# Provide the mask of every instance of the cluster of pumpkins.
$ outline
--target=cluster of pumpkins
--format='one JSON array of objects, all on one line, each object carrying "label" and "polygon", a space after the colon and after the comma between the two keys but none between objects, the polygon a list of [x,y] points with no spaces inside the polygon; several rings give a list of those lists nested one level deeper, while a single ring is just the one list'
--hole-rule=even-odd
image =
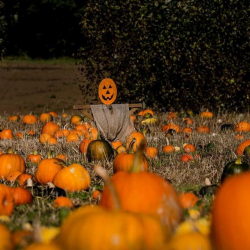
[{"label": "cluster of pumpkins", "polygon": [[[121,141],[111,144],[103,140],[98,139],[92,126],[81,123],[81,116],[75,116],[70,120],[78,126],[74,134],[85,136],[78,149],[86,155],[89,161],[98,161],[114,158],[113,164],[114,174],[110,178],[104,168],[97,164],[93,167],[95,171],[104,181],[105,185],[101,193],[97,193],[99,201],[97,205],[86,205],[72,210],[58,229],[50,235],[49,240],[31,243],[25,246],[26,250],[38,249],[73,250],[92,249],[124,249],[189,250],[203,250],[216,249],[221,250],[250,249],[250,241],[248,237],[248,212],[250,205],[248,201],[250,192],[250,175],[248,164],[242,162],[240,157],[246,150],[250,144],[247,139],[237,147],[238,159],[227,164],[223,172],[221,185],[216,192],[210,214],[202,218],[201,211],[202,206],[197,196],[189,192],[178,194],[170,182],[157,174],[148,171],[148,162],[145,154],[149,155],[146,138],[141,132],[135,131],[127,137],[124,147]],[[24,194],[30,180],[34,179],[38,184],[45,185],[51,184],[68,192],[74,192],[86,189],[90,186],[91,180],[88,172],[81,164],[73,164],[66,167],[62,156],[45,159],[39,159],[34,177],[26,173],[25,162],[20,155],[9,153],[0,155],[0,171],[2,180],[17,181],[22,191],[14,192],[13,188],[0,183],[0,215],[11,216],[15,205],[28,204],[32,203],[32,195]],[[15,249],[13,234],[4,224],[0,223],[0,249]],[[41,143],[50,143],[49,138],[57,138],[56,132],[59,138],[59,126],[54,126],[48,117],[43,127],[42,136],[48,135],[48,141],[39,139]],[[73,202],[68,198],[59,196],[52,206],[73,208]],[[152,110],[140,115],[145,116],[144,123],[155,123]],[[19,236],[18,243],[32,232],[26,232]],[[162,130],[177,129],[172,126]],[[184,214],[188,211],[188,217]]]}]

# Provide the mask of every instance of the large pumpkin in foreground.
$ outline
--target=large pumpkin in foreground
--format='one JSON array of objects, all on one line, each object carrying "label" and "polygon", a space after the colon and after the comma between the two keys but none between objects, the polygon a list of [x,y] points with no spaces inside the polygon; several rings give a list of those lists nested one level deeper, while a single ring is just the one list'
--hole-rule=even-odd
[{"label": "large pumpkin in foreground", "polygon": [[[113,182],[121,201],[121,208],[126,211],[142,213],[154,214],[159,216],[163,224],[167,226],[169,230],[173,230],[179,223],[182,219],[182,209],[179,203],[177,194],[174,189],[170,183],[159,176],[153,173],[143,171],[139,172],[133,172],[131,173],[123,171],[120,171],[113,175],[111,179]],[[100,205],[109,209],[114,209],[114,204],[112,196],[108,187],[106,185],[103,190],[100,202]]]},{"label": "large pumpkin in foreground", "polygon": [[73,211],[65,220],[61,227],[61,231],[56,240],[64,250],[74,249],[75,250],[118,250],[122,249],[145,250],[149,249],[154,250],[162,249],[163,245],[170,236],[169,231],[161,225],[160,221],[154,216],[126,212],[118,210],[109,211],[99,206],[85,206]]},{"label": "large pumpkin in foreground", "polygon": [[250,226],[250,172],[246,172],[231,177],[226,179],[223,183],[216,195],[213,207],[212,214],[212,223],[211,232],[212,240],[214,245],[214,249],[219,250],[245,250],[250,249],[249,224]]},{"label": "large pumpkin in foreground", "polygon": [[10,250],[14,249],[14,246],[12,242],[12,238],[10,230],[4,225],[0,223],[0,250]]},{"label": "large pumpkin in foreground", "polygon": [[24,159],[20,155],[16,154],[8,153],[9,154],[4,154],[0,156],[0,179],[4,179],[8,177],[11,174],[18,171],[19,172],[24,173],[26,168]]}]

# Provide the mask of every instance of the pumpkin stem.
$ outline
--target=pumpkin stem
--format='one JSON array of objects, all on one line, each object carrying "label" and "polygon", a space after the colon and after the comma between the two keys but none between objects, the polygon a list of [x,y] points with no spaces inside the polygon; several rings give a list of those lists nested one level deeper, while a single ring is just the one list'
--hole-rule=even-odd
[{"label": "pumpkin stem", "polygon": [[142,141],[139,145],[137,151],[136,150],[134,160],[133,167],[131,168],[131,172],[135,173],[136,172],[141,172],[142,170],[141,168],[143,160],[144,154],[145,143]]},{"label": "pumpkin stem", "polygon": [[239,156],[238,156],[235,162],[235,164],[242,164],[242,160],[240,159],[243,157]]},{"label": "pumpkin stem", "polygon": [[103,180],[106,186],[108,187],[114,202],[114,209],[116,210],[120,210],[121,208],[121,202],[119,196],[112,180],[108,175],[106,171],[102,166],[98,165],[94,165],[94,170],[96,174],[100,176]]}]

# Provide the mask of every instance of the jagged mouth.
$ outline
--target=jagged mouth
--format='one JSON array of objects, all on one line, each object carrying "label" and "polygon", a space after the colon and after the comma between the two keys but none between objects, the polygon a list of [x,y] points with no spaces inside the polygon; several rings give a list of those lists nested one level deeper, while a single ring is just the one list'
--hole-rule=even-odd
[{"label": "jagged mouth", "polygon": [[102,95],[102,97],[105,101],[113,99],[114,94],[113,93],[111,97],[106,97]]}]

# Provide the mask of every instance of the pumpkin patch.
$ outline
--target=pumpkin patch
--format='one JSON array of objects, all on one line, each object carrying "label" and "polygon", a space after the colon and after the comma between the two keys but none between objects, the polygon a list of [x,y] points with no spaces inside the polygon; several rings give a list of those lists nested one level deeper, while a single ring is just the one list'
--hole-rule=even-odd
[{"label": "pumpkin patch", "polygon": [[[15,236],[21,227],[24,233],[14,244],[31,248],[45,247],[55,249],[96,249],[115,249],[114,242],[119,249],[133,245],[133,249],[186,249],[183,247],[202,247],[202,249],[227,249],[224,231],[232,240],[232,246],[240,245],[234,232],[230,232],[220,225],[227,222],[231,227],[236,227],[236,222],[222,214],[225,202],[229,211],[237,209],[227,196],[232,185],[237,190],[238,181],[234,183],[235,178],[242,178],[241,185],[246,183],[245,175],[249,174],[250,155],[249,145],[250,135],[247,130],[248,116],[240,122],[229,117],[223,120],[224,124],[235,124],[228,129],[222,129],[215,114],[196,114],[190,118],[179,112],[160,114],[147,107],[134,115],[134,131],[123,140],[109,141],[100,137],[100,132],[93,122],[76,113],[66,116],[58,112],[56,116],[46,112],[29,118],[30,120],[4,118],[9,126],[3,126],[0,144],[0,174],[1,178],[0,191],[0,226],[3,219]],[[111,188],[95,170],[96,164],[101,164],[109,178]],[[237,218],[233,217],[235,221],[239,220],[244,235],[244,225],[242,213],[239,209]],[[7,138],[8,132],[14,134],[21,133],[22,137],[15,136]],[[95,234],[96,241],[91,241],[90,234]],[[245,135],[241,141],[237,135]],[[148,122],[147,119],[157,120],[157,122]],[[119,236],[119,243],[113,239]],[[82,237],[76,237],[78,231]],[[46,242],[38,240],[46,238]],[[244,202],[238,200],[239,205]],[[34,220],[37,215],[39,221]],[[44,231],[44,226],[49,227]]]}]

